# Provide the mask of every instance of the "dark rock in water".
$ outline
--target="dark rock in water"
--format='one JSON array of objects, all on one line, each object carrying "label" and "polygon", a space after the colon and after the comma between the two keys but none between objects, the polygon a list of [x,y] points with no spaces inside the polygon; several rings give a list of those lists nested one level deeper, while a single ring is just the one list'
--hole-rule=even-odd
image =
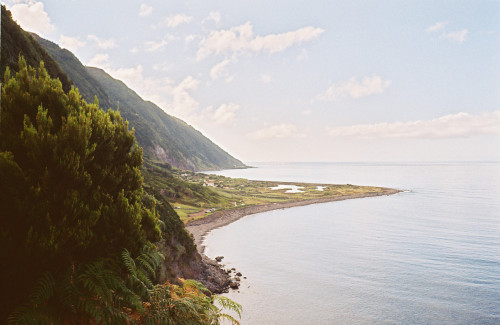
[{"label": "dark rock in water", "polygon": [[237,276],[242,276],[241,272],[237,272],[236,275]]},{"label": "dark rock in water", "polygon": [[218,294],[229,291],[228,290],[231,279],[224,269],[214,260],[212,260],[207,257],[203,255],[201,257],[202,259],[199,264],[200,273],[193,277],[196,280],[204,284],[206,288],[210,290],[211,293]]},{"label": "dark rock in water", "polygon": [[231,281],[229,284],[230,288],[234,289],[238,289],[240,285],[239,283],[235,281]]},{"label": "dark rock in water", "polygon": [[242,277],[245,279],[247,279],[247,277]]},{"label": "dark rock in water", "polygon": [[235,281],[240,282],[241,278],[240,280],[240,277],[235,277]]},{"label": "dark rock in water", "polygon": [[233,271],[237,271],[236,270],[234,267],[230,269]]},{"label": "dark rock in water", "polygon": [[222,262],[220,261],[225,257],[223,256],[218,256],[214,259],[218,262]]}]

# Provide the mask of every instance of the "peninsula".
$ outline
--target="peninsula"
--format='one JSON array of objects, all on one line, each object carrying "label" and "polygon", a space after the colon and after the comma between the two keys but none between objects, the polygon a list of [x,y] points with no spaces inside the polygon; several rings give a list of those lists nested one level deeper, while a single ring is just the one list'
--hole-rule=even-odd
[{"label": "peninsula", "polygon": [[209,188],[218,195],[219,199],[209,202],[196,199],[188,200],[171,200],[172,205],[185,224],[186,228],[193,236],[199,252],[204,253],[203,238],[209,231],[226,225],[248,215],[279,209],[343,200],[394,194],[402,191],[383,187],[362,186],[347,184],[327,184],[263,181],[251,180],[198,173],[183,173],[179,175],[184,181],[197,183]]}]

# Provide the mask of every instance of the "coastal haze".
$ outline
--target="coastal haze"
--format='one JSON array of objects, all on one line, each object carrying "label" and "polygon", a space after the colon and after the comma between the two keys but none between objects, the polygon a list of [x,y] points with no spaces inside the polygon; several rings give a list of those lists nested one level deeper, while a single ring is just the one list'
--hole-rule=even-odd
[{"label": "coastal haze", "polygon": [[401,193],[389,196],[341,201],[274,211],[248,216],[225,227],[214,230],[205,238],[206,252],[210,257],[223,255],[228,268],[235,267],[246,276],[239,291],[231,291],[228,296],[244,305],[243,324],[402,324],[498,324],[500,320],[500,236],[500,164],[496,163],[252,163],[259,168],[216,172],[225,176],[288,181],[365,184],[391,187],[406,190]]}]

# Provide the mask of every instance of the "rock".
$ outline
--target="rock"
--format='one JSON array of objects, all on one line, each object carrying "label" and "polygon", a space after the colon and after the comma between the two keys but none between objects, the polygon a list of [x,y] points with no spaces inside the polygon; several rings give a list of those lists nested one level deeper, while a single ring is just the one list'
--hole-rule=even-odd
[{"label": "rock", "polygon": [[220,265],[213,260],[206,257],[207,256],[202,256],[202,260],[200,264],[200,273],[194,278],[198,281],[204,284],[211,292],[215,294],[219,294],[224,292],[228,292],[229,284],[231,280],[229,276],[224,269],[222,269]]},{"label": "rock", "polygon": [[236,270],[234,267],[230,269],[233,271],[237,271]]},{"label": "rock", "polygon": [[222,262],[220,261],[225,257],[221,256],[218,256],[214,259],[218,262]]},{"label": "rock", "polygon": [[241,272],[237,272],[236,275],[237,276],[242,276]]},{"label": "rock", "polygon": [[240,282],[241,278],[240,280],[240,277],[235,277],[235,281]]},{"label": "rock", "polygon": [[242,277],[245,279],[247,279],[247,277]]},{"label": "rock", "polygon": [[231,281],[229,284],[230,288],[234,289],[238,289],[240,285],[239,283],[235,281]]}]

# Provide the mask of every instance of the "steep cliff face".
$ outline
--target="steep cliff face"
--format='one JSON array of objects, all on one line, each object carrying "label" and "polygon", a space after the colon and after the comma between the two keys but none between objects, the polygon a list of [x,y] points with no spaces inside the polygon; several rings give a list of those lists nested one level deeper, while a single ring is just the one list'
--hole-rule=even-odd
[{"label": "steep cliff face", "polygon": [[2,79],[7,67],[14,71],[18,71],[18,58],[21,53],[29,66],[39,67],[40,61],[44,61],[45,67],[51,76],[60,80],[65,91],[71,89],[72,83],[65,72],[61,68],[51,57],[47,51],[43,48],[39,44],[30,33],[25,32],[12,18],[11,13],[2,4],[1,9],[1,69]]},{"label": "steep cliff face", "polygon": [[145,158],[164,162],[181,169],[196,171],[220,169],[241,168],[246,167],[243,163],[230,155],[194,128],[183,121],[167,114],[159,107],[153,103],[142,99],[139,95],[129,88],[121,81],[113,78],[103,70],[91,67],[86,67],[70,52],[51,42],[35,36],[36,40],[46,49],[68,75],[85,99],[92,102],[97,95],[101,107],[119,108],[121,114],[135,129],[137,141],[144,149]]}]

